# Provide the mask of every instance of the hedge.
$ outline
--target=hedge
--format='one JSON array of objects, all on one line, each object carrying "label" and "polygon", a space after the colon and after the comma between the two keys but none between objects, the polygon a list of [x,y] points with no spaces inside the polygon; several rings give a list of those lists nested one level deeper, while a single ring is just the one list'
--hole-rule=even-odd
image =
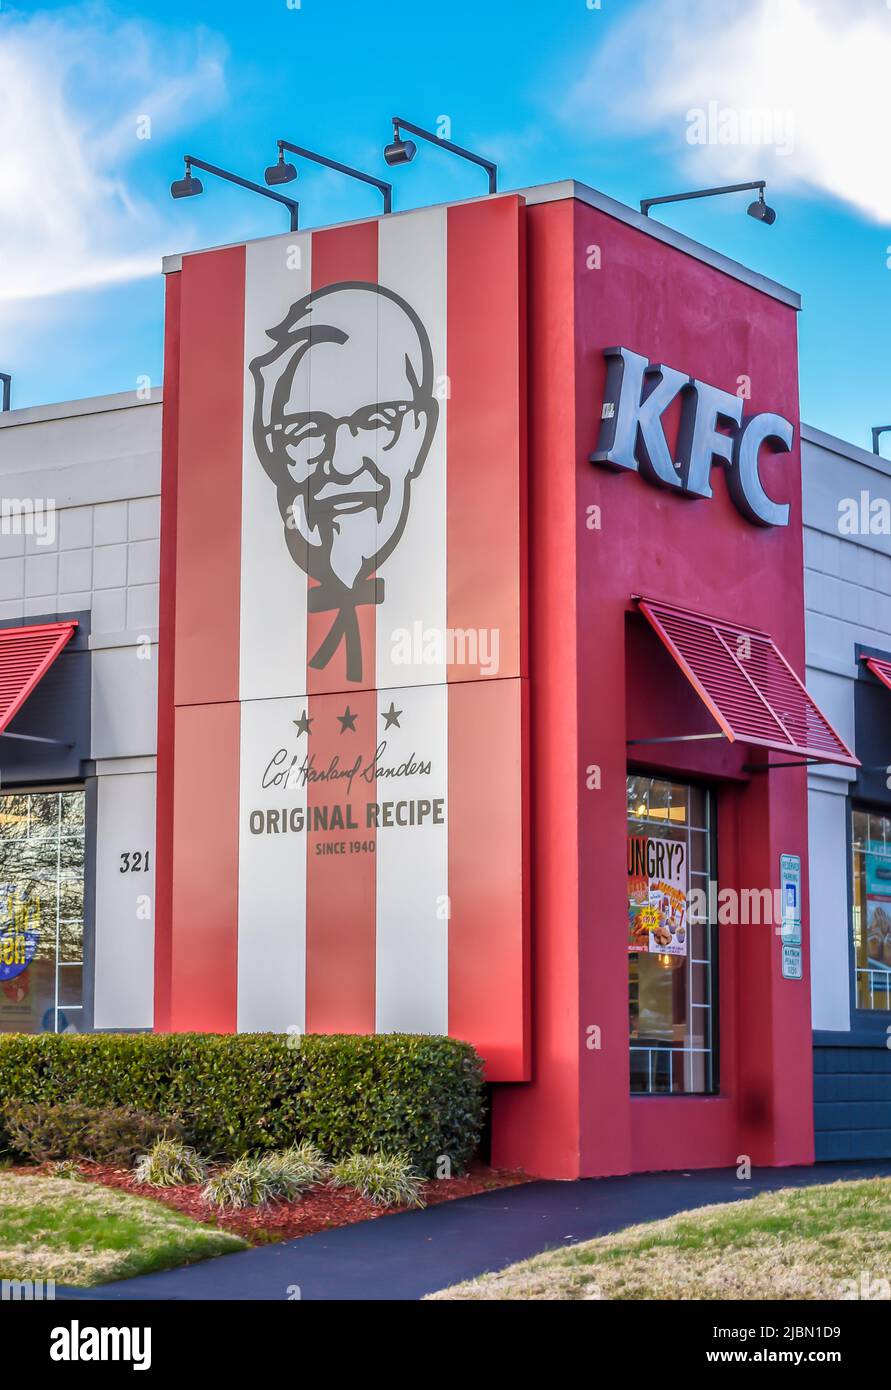
[{"label": "hedge", "polygon": [[202,1153],[230,1159],[252,1149],[286,1146],[301,1139],[311,1140],[334,1162],[354,1152],[408,1153],[424,1174],[436,1175],[438,1159],[449,1158],[452,1172],[461,1172],[474,1152],[483,1126],[484,1092],[481,1061],[470,1044],[439,1036],[409,1035],[151,1034],[36,1035],[0,1034],[0,1105],[10,1100],[50,1105],[71,1102],[100,1107],[123,1106],[180,1120],[184,1134]]}]

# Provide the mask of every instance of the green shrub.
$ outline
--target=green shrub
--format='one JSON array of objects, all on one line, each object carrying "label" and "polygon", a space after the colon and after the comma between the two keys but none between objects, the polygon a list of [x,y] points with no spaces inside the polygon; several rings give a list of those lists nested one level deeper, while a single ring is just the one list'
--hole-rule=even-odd
[{"label": "green shrub", "polygon": [[159,1187],[178,1186],[201,1182],[207,1178],[207,1163],[193,1148],[176,1139],[163,1138],[156,1141],[149,1152],[141,1155],[135,1164],[134,1173],[137,1181]]},{"label": "green shrub", "polygon": [[135,1156],[158,1138],[176,1131],[177,1121],[126,1107],[96,1106],[73,1102],[53,1104],[19,1102],[11,1099],[3,1108],[2,1123],[9,1148],[21,1156],[39,1161],[51,1159],[86,1159],[129,1166]]},{"label": "green shrub", "polygon": [[307,1177],[310,1166],[303,1155],[296,1157],[293,1149],[254,1155],[244,1155],[207,1182],[202,1195],[209,1204],[219,1209],[238,1209],[248,1206],[259,1206],[274,1201],[294,1201],[315,1179]]},{"label": "green shrub", "polygon": [[423,1178],[412,1166],[410,1158],[404,1154],[366,1154],[354,1153],[334,1166],[331,1175],[331,1185],[352,1188],[375,1203],[383,1205],[405,1205],[422,1207],[426,1204],[422,1189]]},{"label": "green shrub", "polygon": [[[52,1106],[72,1099],[87,1107],[128,1107],[182,1122],[182,1136],[203,1153],[227,1160],[256,1149],[280,1149],[305,1139],[336,1161],[355,1152],[407,1153],[423,1175],[433,1175],[439,1156],[449,1157],[453,1172],[460,1172],[476,1149],[483,1118],[482,1062],[469,1044],[443,1037],[407,1035],[310,1035],[300,1038],[269,1034],[145,1034],[23,1035],[0,1035],[0,1098]],[[136,1152],[146,1151],[152,1140],[137,1144]]]}]

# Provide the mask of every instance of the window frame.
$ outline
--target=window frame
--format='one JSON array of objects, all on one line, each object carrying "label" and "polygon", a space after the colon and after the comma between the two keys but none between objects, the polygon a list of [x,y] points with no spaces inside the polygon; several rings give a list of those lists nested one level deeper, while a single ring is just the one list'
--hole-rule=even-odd
[{"label": "window frame", "polygon": [[[706,1091],[635,1092],[631,1090],[631,1059],[629,1034],[628,1092],[632,1103],[643,1101],[663,1101],[707,1102],[722,1098],[720,970],[719,941],[719,922],[710,915],[708,925],[710,980],[710,1014],[712,1087]],[[718,894],[720,890],[717,829],[718,825],[719,793],[714,783],[704,778],[674,769],[656,769],[652,765],[629,761],[626,764],[626,779],[633,776],[670,781],[701,791],[706,799],[708,810],[708,842],[709,883],[715,882]],[[626,838],[628,833],[628,819],[626,814]]]},{"label": "window frame", "polygon": [[[84,796],[84,869],[82,973],[82,1004],[76,1011],[79,1023],[78,1033],[94,1032],[95,942],[96,861],[97,803],[97,777],[88,776],[81,781],[62,781],[43,784],[30,782],[19,784],[12,783],[2,786],[2,795],[36,795],[81,792]],[[37,1032],[27,1036],[43,1036]],[[64,1012],[65,1005],[56,1007]]]},{"label": "window frame", "polygon": [[846,835],[847,937],[849,972],[850,1032],[876,1033],[887,1039],[891,1015],[891,1006],[886,1009],[863,1009],[858,1002],[857,979],[857,963],[853,930],[854,890],[853,845],[853,816],[855,811],[878,815],[888,818],[891,814],[891,806],[848,794],[846,798]]}]

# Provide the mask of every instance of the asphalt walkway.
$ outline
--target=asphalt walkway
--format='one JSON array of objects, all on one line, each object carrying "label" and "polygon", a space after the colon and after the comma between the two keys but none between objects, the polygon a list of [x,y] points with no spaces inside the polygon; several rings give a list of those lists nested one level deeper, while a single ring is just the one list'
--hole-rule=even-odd
[{"label": "asphalt walkway", "polygon": [[129,1279],[91,1290],[56,1289],[57,1299],[103,1300],[418,1300],[426,1294],[488,1271],[497,1270],[545,1250],[582,1241],[709,1204],[745,1200],[761,1192],[879,1175],[891,1177],[891,1160],[757,1170],[749,1182],[739,1181],[733,1169],[647,1174],[563,1183],[544,1181],[487,1193],[208,1260],[194,1265]]}]

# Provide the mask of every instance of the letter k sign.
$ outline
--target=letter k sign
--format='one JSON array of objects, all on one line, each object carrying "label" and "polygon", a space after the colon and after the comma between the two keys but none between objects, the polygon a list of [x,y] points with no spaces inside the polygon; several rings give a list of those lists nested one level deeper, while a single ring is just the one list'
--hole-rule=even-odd
[{"label": "letter k sign", "polygon": [[[772,502],[762,487],[758,470],[758,452],[763,443],[788,453],[793,443],[793,425],[778,415],[751,416],[743,423],[743,401],[740,396],[718,389],[667,366],[651,363],[644,357],[620,346],[604,350],[607,361],[606,393],[597,448],[589,460],[617,469],[639,471],[648,481],[692,497],[711,498],[710,471],[715,462],[728,466],[729,493],[740,512],[756,525],[788,525],[789,506]],[[677,463],[672,460],[662,425],[662,414],[679,395],[683,396]]]},{"label": "letter k sign", "polygon": [[671,368],[650,364],[647,358],[621,347],[606,349],[607,369],[606,401],[613,405],[612,414],[605,407],[597,449],[590,461],[641,472],[651,482],[670,487],[680,487],[682,480],[672,460],[661,423],[662,413],[689,383],[689,377]]}]

